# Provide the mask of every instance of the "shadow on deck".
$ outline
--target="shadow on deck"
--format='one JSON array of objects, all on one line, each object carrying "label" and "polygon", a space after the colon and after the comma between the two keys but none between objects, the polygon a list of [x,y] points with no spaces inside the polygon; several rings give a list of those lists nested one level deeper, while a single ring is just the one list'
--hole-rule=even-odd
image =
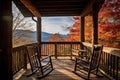
[{"label": "shadow on deck", "polygon": [[[54,69],[49,75],[44,78],[40,79],[41,80],[84,80],[84,79],[77,75],[73,73],[74,67],[74,61],[67,59],[53,59],[52,62],[53,60],[53,65]],[[36,76],[37,74],[30,77],[26,77],[26,75],[29,71],[30,67],[28,64],[28,70],[26,71],[22,70],[17,74],[14,76],[14,80],[39,80],[35,78],[37,77]],[[105,77],[102,77],[92,76],[92,80],[110,80]]]}]

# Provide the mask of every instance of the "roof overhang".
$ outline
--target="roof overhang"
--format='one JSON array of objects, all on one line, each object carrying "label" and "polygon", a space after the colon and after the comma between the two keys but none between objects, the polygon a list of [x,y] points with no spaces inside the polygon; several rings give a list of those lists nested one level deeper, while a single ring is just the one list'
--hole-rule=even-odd
[{"label": "roof overhang", "polygon": [[35,17],[48,16],[84,16],[92,13],[92,8],[94,3],[95,5],[96,1],[97,3],[102,4],[104,3],[104,0],[13,0],[16,5],[24,16],[26,17],[30,17],[37,16]]}]

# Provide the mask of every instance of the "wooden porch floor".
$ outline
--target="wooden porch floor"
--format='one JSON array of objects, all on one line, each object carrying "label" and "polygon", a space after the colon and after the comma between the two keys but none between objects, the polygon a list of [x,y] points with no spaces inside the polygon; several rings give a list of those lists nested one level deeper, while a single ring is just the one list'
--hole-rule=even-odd
[{"label": "wooden porch floor", "polygon": [[[54,59],[52,60],[54,68],[54,69],[49,75],[42,79],[39,80],[85,80],[84,79],[77,75],[73,73],[74,65],[74,61],[67,59]],[[28,70],[26,71],[22,70],[17,74],[14,76],[14,80],[37,80],[39,79],[35,79],[37,78],[35,76],[27,77],[26,78],[26,74],[30,68],[28,64]],[[92,80],[110,80],[105,77],[102,77],[92,76]]]}]

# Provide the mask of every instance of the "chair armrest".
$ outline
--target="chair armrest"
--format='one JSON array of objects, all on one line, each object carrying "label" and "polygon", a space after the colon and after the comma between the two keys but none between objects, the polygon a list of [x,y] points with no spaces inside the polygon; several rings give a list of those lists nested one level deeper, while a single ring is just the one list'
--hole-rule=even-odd
[{"label": "chair armrest", "polygon": [[74,53],[73,54],[81,58],[87,57],[86,56],[87,50],[81,49],[72,49],[73,52],[76,52]]},{"label": "chair armrest", "polygon": [[72,49],[72,51],[79,52],[88,52],[86,50],[82,49]]},{"label": "chair armrest", "polygon": [[76,57],[76,61],[80,61],[89,62],[89,60],[81,57]]},{"label": "chair armrest", "polygon": [[51,55],[49,55],[45,57],[40,59],[42,61],[46,61],[44,60],[50,61],[51,57]]}]

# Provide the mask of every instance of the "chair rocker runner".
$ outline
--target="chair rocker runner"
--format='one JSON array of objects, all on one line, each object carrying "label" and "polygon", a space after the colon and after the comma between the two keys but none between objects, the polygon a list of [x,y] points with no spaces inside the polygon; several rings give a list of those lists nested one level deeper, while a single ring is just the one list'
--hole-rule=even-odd
[{"label": "chair rocker runner", "polygon": [[51,56],[47,56],[43,58],[40,58],[40,54],[38,48],[38,46],[27,46],[27,51],[29,52],[27,52],[29,63],[30,61],[31,72],[28,76],[27,74],[28,77],[36,73],[38,73],[37,78],[39,78],[39,79],[46,76],[52,71],[53,71],[53,67],[51,59]]},{"label": "chair rocker runner", "polygon": [[[76,57],[75,67],[74,68],[74,72],[78,75],[88,80],[89,78],[90,80],[90,74],[94,71],[96,71],[95,75],[96,74],[97,76],[100,61],[102,51],[103,47],[101,44],[101,46],[99,45],[95,45],[93,48],[91,55],[89,60],[86,60],[79,57]],[[83,76],[86,74],[83,75],[82,73],[84,73],[87,72],[87,77]]]}]

